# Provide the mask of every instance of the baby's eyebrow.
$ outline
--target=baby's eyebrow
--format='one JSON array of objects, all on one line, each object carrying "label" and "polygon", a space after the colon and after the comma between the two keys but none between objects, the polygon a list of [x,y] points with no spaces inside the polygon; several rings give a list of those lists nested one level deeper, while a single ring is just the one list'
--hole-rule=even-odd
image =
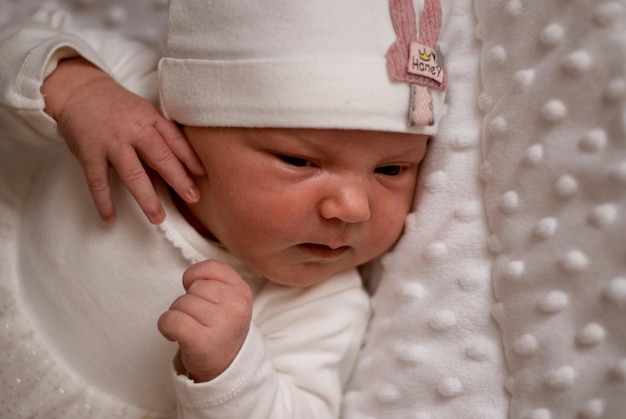
[{"label": "baby's eyebrow", "polygon": [[426,149],[426,144],[417,143],[412,146],[396,152],[395,151],[387,156],[386,159],[390,159],[405,158],[415,153],[420,153],[418,154],[423,155]]}]

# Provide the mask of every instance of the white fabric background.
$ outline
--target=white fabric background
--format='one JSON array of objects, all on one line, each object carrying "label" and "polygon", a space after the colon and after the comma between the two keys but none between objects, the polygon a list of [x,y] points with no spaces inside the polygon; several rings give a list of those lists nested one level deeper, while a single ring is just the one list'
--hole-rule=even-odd
[{"label": "white fabric background", "polygon": [[77,22],[83,22],[86,26],[115,29],[134,38],[155,46],[159,44],[165,32],[166,25],[168,0],[135,0],[131,1],[119,0],[0,0],[0,26],[27,16],[42,7],[46,8],[68,10],[75,16]]}]

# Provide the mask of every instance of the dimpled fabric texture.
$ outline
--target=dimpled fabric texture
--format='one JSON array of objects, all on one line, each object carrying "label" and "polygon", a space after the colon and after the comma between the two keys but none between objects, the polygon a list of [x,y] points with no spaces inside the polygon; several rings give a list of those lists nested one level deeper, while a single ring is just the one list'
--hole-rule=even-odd
[{"label": "dimpled fabric texture", "polygon": [[497,302],[493,312],[501,327],[508,372],[506,387],[511,397],[511,419],[626,418],[626,194],[626,1],[550,1],[488,0],[475,2],[478,25],[476,34],[482,42],[481,67],[483,89],[478,102],[484,111],[483,134],[485,197],[491,233],[489,244],[494,254],[493,283]]}]

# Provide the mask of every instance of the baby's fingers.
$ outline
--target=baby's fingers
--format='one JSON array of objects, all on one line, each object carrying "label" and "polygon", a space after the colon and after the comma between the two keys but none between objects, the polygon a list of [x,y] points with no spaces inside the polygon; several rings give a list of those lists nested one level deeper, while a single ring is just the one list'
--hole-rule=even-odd
[{"label": "baby's fingers", "polygon": [[146,171],[132,147],[128,147],[128,151],[120,153],[111,157],[111,163],[116,170],[121,179],[137,202],[144,213],[152,224],[160,224],[165,218],[165,212],[161,204],[150,179]]},{"label": "baby's fingers", "polygon": [[223,333],[218,333],[203,325],[187,312],[171,309],[161,315],[158,321],[158,329],[166,339],[178,342],[180,349],[182,363],[189,375],[197,382],[203,382],[211,380],[223,372],[232,362],[242,345],[243,339],[232,342],[229,338],[224,338]]},{"label": "baby's fingers", "polygon": [[159,332],[167,339],[171,341],[177,341],[183,350],[196,345],[199,337],[203,336],[206,332],[205,326],[200,323],[191,315],[183,311],[171,309],[161,315],[157,324]]}]

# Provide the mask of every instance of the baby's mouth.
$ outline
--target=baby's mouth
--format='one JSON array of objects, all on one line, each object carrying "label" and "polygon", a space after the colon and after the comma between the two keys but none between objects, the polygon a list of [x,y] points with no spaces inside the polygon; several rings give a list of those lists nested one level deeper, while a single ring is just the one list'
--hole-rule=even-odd
[{"label": "baby's mouth", "polygon": [[314,243],[304,243],[299,245],[299,247],[309,254],[319,258],[328,259],[336,258],[340,256],[348,250],[350,246],[341,246],[334,248],[327,245]]}]

